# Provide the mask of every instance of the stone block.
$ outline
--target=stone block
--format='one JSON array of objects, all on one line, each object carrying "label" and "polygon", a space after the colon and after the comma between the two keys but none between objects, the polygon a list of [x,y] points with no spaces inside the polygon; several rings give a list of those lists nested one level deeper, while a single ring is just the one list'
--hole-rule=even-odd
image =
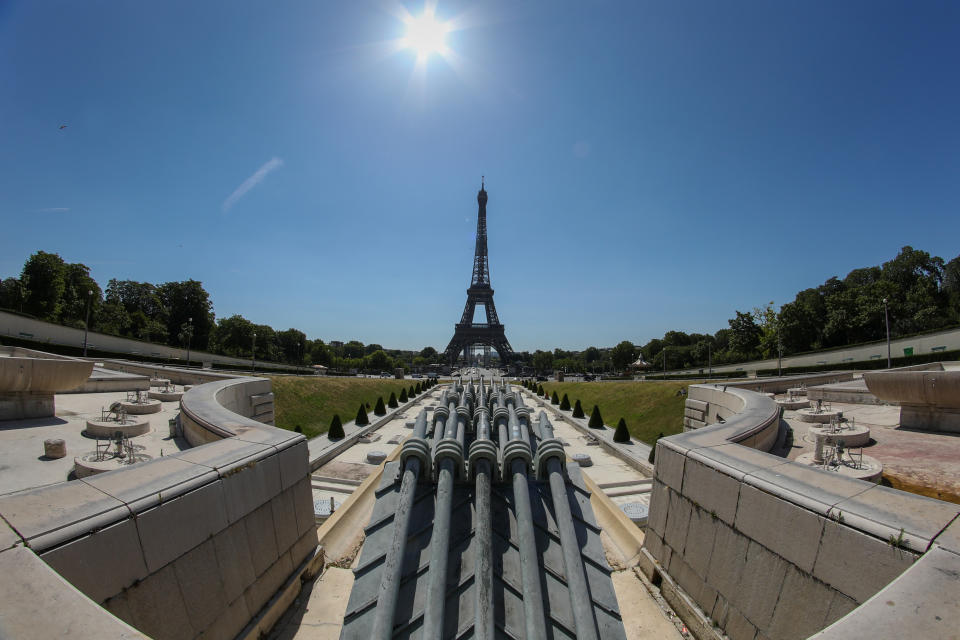
[{"label": "stone block", "polygon": [[[787,572],[780,595],[769,626],[762,630],[772,638],[782,638],[786,640],[799,640],[807,638],[824,627],[827,613],[833,600],[834,591],[804,572],[790,566]],[[867,635],[859,637],[876,637]]]},{"label": "stone block", "polygon": [[659,535],[648,529],[645,534],[644,539],[643,548],[645,548],[652,557],[656,559],[660,554],[663,543]]},{"label": "stone block", "polygon": [[172,565],[161,569],[125,592],[128,610],[132,616],[132,625],[155,640],[177,640],[194,637],[198,631],[191,626],[181,591]]},{"label": "stone block", "polygon": [[667,516],[667,521],[663,538],[665,543],[671,546],[674,550],[682,555],[684,551],[684,547],[691,515],[692,505],[689,500],[677,493],[671,491]]},{"label": "stone block", "polygon": [[684,495],[709,513],[714,514],[728,524],[733,524],[735,519],[739,494],[740,482],[734,478],[709,467],[705,464],[688,458],[685,465],[683,483]]},{"label": "stone block", "polygon": [[709,513],[702,509],[694,507],[692,510],[684,550],[684,559],[696,573],[704,580],[707,575],[710,558],[712,554],[716,529],[716,519]]},{"label": "stone block", "polygon": [[764,469],[768,469],[791,463],[787,460],[770,454],[737,444],[728,443],[706,448],[701,448],[690,454],[693,459],[708,461],[712,468],[718,469],[738,480],[742,480],[745,476]]},{"label": "stone block", "polygon": [[792,503],[782,500],[748,485],[742,485],[740,491],[740,497],[735,524],[736,528],[750,538],[779,554],[787,560],[807,572],[812,572],[825,520],[820,516]]},{"label": "stone block", "polygon": [[20,537],[4,520],[0,519],[0,552],[10,548],[21,543],[23,541]]},{"label": "stone block", "polygon": [[855,601],[839,592],[835,592],[824,622],[824,627],[829,626],[855,609],[859,605]]},{"label": "stone block", "polygon": [[654,479],[651,489],[650,502],[648,517],[648,529],[654,531],[662,538],[665,530],[669,505],[670,495],[671,491],[666,485]]},{"label": "stone block", "polygon": [[668,446],[666,442],[661,441],[657,443],[655,463],[655,478],[668,486],[676,492],[680,492],[682,487],[684,462],[686,457],[683,454]]},{"label": "stone block", "polygon": [[270,501],[278,551],[280,554],[286,551],[299,539],[296,515],[294,510],[292,490],[287,490],[280,493]]},{"label": "stone block", "polygon": [[141,512],[173,499],[200,487],[217,481],[218,476],[215,471],[187,462],[180,460],[173,456],[167,456],[136,465],[119,473],[105,473],[82,479],[81,481],[126,504],[134,514]]},{"label": "stone block", "polygon": [[861,493],[837,504],[835,508],[843,513],[846,524],[884,540],[898,535],[901,528],[904,532],[903,547],[923,553],[931,540],[956,518],[960,510],[960,505],[949,503],[876,485]]},{"label": "stone block", "polygon": [[247,608],[246,599],[241,595],[228,605],[219,616],[197,639],[202,640],[233,640],[246,626],[252,618]]},{"label": "stone block", "polygon": [[252,461],[223,473],[222,478],[228,519],[232,523],[240,520],[264,503],[266,503],[280,492],[279,456],[275,454],[261,459]]},{"label": "stone block", "polygon": [[0,553],[0,599],[2,606],[0,613],[0,636],[7,638],[70,638],[76,640],[92,640],[102,638],[125,640],[146,640],[142,634],[111,615],[82,594],[43,562],[32,550],[19,546]]},{"label": "stone block", "polygon": [[935,538],[935,543],[945,549],[960,555],[960,517],[958,517]]},{"label": "stone block", "polygon": [[213,537],[220,574],[222,578],[225,597],[231,602],[242,597],[243,593],[256,578],[253,567],[247,536],[245,523],[239,522],[231,525]]},{"label": "stone block", "polygon": [[730,608],[724,630],[730,640],[754,640],[757,633],[757,628],[735,608]]},{"label": "stone block", "polygon": [[692,409],[703,413],[708,410],[708,403],[704,401],[691,398],[688,397],[685,401],[685,409]]},{"label": "stone block", "polygon": [[227,526],[222,487],[219,481],[207,485],[139,514],[135,519],[148,569],[153,572],[168,564]]},{"label": "stone block", "polygon": [[281,490],[286,490],[304,478],[310,475],[308,446],[306,440],[303,440],[279,452],[279,465],[281,477]]},{"label": "stone block", "polygon": [[295,571],[305,560],[311,559],[318,546],[318,540],[316,531],[308,531],[292,546],[289,552],[291,557],[291,562]]},{"label": "stone block", "polygon": [[41,554],[42,559],[63,577],[94,601],[100,603],[119,593],[125,588],[148,575],[136,527],[132,520],[126,520]]},{"label": "stone block", "polygon": [[912,564],[915,558],[913,553],[896,547],[838,523],[826,521],[813,573],[815,577],[861,604],[892,581]]},{"label": "stone block", "polygon": [[173,565],[192,628],[202,631],[209,627],[226,608],[227,601],[220,573],[213,541],[208,540],[176,560]]},{"label": "stone block", "polygon": [[707,582],[721,594],[728,596],[740,589],[748,544],[748,539],[737,531],[718,521],[715,533],[714,551],[711,556],[707,576]]},{"label": "stone block", "polygon": [[69,482],[32,489],[0,497],[0,513],[9,525],[38,553],[96,530],[129,518],[130,512],[122,502],[82,482]]},{"label": "stone block", "polygon": [[259,577],[272,565],[280,555],[277,544],[271,505],[267,503],[255,510],[244,519],[247,537],[254,573]]},{"label": "stone block", "polygon": [[696,596],[699,596],[703,585],[703,579],[698,576],[689,566],[678,553],[674,553],[670,561],[670,565],[668,573],[686,594],[696,600]]},{"label": "stone block", "polygon": [[783,499],[820,513],[824,513],[839,502],[862,493],[876,484],[848,477],[795,463],[780,465],[772,468],[759,470],[746,477],[744,482]]},{"label": "stone block", "polygon": [[293,569],[289,553],[285,553],[267,568],[247,590],[244,595],[248,610],[252,617],[257,616],[263,607],[292,574]]},{"label": "stone block", "polygon": [[744,578],[740,589],[736,592],[728,594],[729,601],[757,628],[766,628],[769,624],[775,607],[789,566],[786,561],[751,540],[748,546],[743,573]]},{"label": "stone block", "polygon": [[312,488],[311,487],[311,478],[307,476],[293,486],[292,491],[292,500],[297,523],[297,529],[298,535],[302,536],[309,530],[316,530],[316,522],[314,512]]},{"label": "stone block", "polygon": [[730,606],[725,597],[718,592],[714,606],[709,615],[712,623],[722,629],[726,623],[728,617]]}]

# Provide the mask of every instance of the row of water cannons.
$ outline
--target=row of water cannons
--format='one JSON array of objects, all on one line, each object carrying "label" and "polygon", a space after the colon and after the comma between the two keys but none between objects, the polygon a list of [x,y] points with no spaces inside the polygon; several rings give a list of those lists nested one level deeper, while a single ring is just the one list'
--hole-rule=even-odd
[{"label": "row of water cannons", "polygon": [[429,422],[426,408],[418,415],[412,436],[402,446],[399,467],[400,487],[394,521],[393,538],[383,566],[372,638],[392,639],[417,483],[436,482],[436,498],[430,546],[429,579],[425,601],[422,638],[442,638],[444,624],[454,482],[473,483],[475,524],[474,565],[476,574],[474,637],[492,640],[496,637],[493,578],[491,485],[495,481],[512,486],[512,507],[516,521],[522,588],[524,635],[528,640],[545,640],[550,621],[546,618],[539,565],[540,560],[531,505],[530,476],[548,482],[563,553],[565,573],[577,639],[592,640],[599,636],[567,492],[564,449],[544,411],[531,423],[531,410],[524,405],[521,395],[502,380],[486,384],[481,376],[478,382],[457,380],[445,388]]}]

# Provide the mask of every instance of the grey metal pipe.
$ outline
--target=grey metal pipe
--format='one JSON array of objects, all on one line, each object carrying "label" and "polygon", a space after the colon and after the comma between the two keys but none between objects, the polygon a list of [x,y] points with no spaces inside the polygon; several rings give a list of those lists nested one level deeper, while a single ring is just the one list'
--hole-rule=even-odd
[{"label": "grey metal pipe", "polygon": [[[422,637],[426,640],[442,640],[446,593],[447,572],[449,553],[454,472],[454,461],[446,456],[441,460],[437,480],[436,506],[431,536],[430,571],[424,614],[424,629]],[[457,413],[453,402],[449,404],[450,414],[447,419],[444,438],[455,438],[464,432],[464,418]],[[465,394],[461,394],[461,405],[465,404]]]},{"label": "grey metal pipe", "polygon": [[[526,640],[538,640],[546,638],[546,620],[544,612],[539,566],[529,489],[526,463],[522,460],[514,459],[511,464],[512,481],[518,530],[524,612],[525,634]],[[513,405],[509,404],[510,440],[522,440],[522,434]]]},{"label": "grey metal pipe", "polygon": [[[395,525],[392,542],[388,549],[378,591],[377,613],[374,623],[373,636],[374,640],[387,640],[392,638],[393,622],[396,610],[405,552],[405,546],[408,534],[416,485],[421,469],[420,460],[412,457],[407,460],[403,471],[397,509],[394,519]],[[426,410],[422,410],[417,419],[414,429],[414,437],[424,437],[427,425]]]},{"label": "grey metal pipe", "polygon": [[[598,631],[582,558],[567,495],[566,485],[560,460],[556,458],[551,458],[546,462],[555,514],[555,520],[559,529],[569,596],[578,640],[597,640]],[[544,439],[554,438],[553,428],[545,413],[541,412],[539,419],[539,430]]]},{"label": "grey metal pipe", "polygon": [[[474,635],[481,640],[493,640],[495,635],[493,577],[491,556],[492,550],[491,466],[488,459],[480,459],[477,463],[477,470],[475,480],[475,507],[476,515],[475,558],[476,594]],[[478,418],[477,431],[477,440],[487,440],[490,436],[490,425],[486,415],[482,412]]]}]

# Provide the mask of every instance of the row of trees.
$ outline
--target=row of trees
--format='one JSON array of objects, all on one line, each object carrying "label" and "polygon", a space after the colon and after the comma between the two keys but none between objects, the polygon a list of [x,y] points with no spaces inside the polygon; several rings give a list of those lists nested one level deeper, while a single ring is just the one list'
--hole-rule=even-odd
[{"label": "row of trees", "polygon": [[803,290],[777,311],[772,302],[749,311],[735,311],[735,317],[728,321],[729,327],[721,329],[713,335],[672,331],[639,347],[644,359],[656,369],[706,367],[709,363],[720,364],[787,355],[884,339],[886,334],[885,307],[888,312],[891,336],[904,335],[944,328],[960,324],[960,255],[947,262],[941,258],[905,245],[896,257],[880,266],[855,269],[844,278],[832,277],[819,287]]},{"label": "row of trees", "polygon": [[277,330],[267,325],[254,323],[239,314],[216,320],[210,296],[199,281],[191,280],[158,284],[128,280],[110,279],[104,292],[92,277],[86,264],[65,262],[58,254],[39,251],[26,260],[19,278],[9,277],[0,281],[0,307],[71,327],[83,328],[89,316],[89,329],[98,332],[235,357],[274,361],[297,365],[321,364],[332,368],[386,371],[399,367],[421,366],[439,361],[439,355],[433,347],[427,347],[417,354],[385,349],[380,345],[352,341],[332,346],[319,339],[308,340],[303,331],[293,328]]}]

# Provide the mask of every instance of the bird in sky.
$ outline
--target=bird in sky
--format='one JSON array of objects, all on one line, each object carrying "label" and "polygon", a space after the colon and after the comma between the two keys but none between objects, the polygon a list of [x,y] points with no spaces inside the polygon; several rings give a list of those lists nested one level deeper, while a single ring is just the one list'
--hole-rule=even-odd
[{"label": "bird in sky", "polygon": [[64,124],[59,126],[59,130],[63,130],[63,129],[67,128],[68,125]]}]

